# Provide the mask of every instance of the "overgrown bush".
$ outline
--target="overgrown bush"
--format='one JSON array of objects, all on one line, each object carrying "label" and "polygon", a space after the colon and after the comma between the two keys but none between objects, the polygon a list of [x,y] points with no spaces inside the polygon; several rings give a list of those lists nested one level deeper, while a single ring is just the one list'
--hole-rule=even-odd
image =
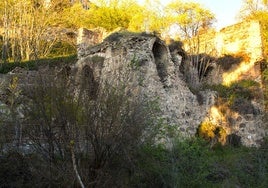
[{"label": "overgrown bush", "polygon": [[181,72],[183,73],[186,81],[191,88],[195,89],[199,89],[202,85],[204,80],[212,70],[214,65],[215,60],[216,59],[206,54],[198,54],[196,55],[189,55],[185,61],[183,61],[180,67]]},{"label": "overgrown bush", "polygon": [[205,178],[208,174],[209,165],[208,160],[203,160],[208,156],[208,152],[207,148],[203,147],[204,145],[203,141],[199,140],[186,140],[184,141],[176,139],[169,144],[171,144],[168,148],[164,145],[147,145],[143,146],[136,157],[136,161],[133,181],[131,182],[133,187],[195,187],[206,186],[207,183]]},{"label": "overgrown bush", "polygon": [[1,187],[20,187],[24,185],[30,186],[32,177],[31,174],[29,163],[25,157],[21,154],[16,152],[7,152],[5,156],[1,156],[0,161],[0,167],[1,165],[0,174],[0,183]]},{"label": "overgrown bush", "polygon": [[260,92],[259,83],[256,82],[252,80],[240,80],[242,81],[235,82],[229,86],[221,85],[223,84],[206,86],[203,88],[208,88],[213,90],[217,92],[221,100],[217,100],[220,106],[222,102],[227,104],[230,108],[242,114],[249,114],[247,113],[257,114],[258,112],[254,107],[251,102],[251,100],[259,100],[260,98]]},{"label": "overgrown bush", "polygon": [[[25,109],[25,114],[27,118],[25,130],[25,136],[31,143],[34,153],[38,153],[42,161],[48,165],[39,167],[38,171],[43,170],[48,173],[41,174],[51,181],[49,187],[60,181],[65,181],[74,186],[79,184],[79,178],[87,186],[91,185],[94,187],[105,187],[111,184],[121,186],[122,183],[119,174],[130,167],[118,161],[125,161],[126,164],[131,164],[131,154],[144,142],[153,139],[152,125],[154,125],[156,111],[150,101],[146,101],[139,97],[134,101],[129,98],[125,91],[125,86],[123,83],[116,87],[105,83],[97,87],[89,87],[92,82],[87,82],[88,79],[92,81],[92,75],[84,74],[81,78],[80,88],[75,88],[77,92],[72,93],[74,85],[67,85],[69,78],[63,75],[57,77],[56,82],[54,77],[47,76],[38,78],[35,84],[24,91],[30,102]],[[95,97],[89,96],[94,92],[90,90],[94,90]],[[114,173],[119,173],[117,177]]]},{"label": "overgrown bush", "polygon": [[214,124],[208,121],[205,121],[201,123],[198,128],[197,133],[198,136],[204,139],[210,143],[210,147],[213,148],[218,145],[221,144],[225,144],[225,142],[227,134],[225,130],[221,127]]},{"label": "overgrown bush", "polygon": [[237,187],[266,187],[268,183],[267,179],[268,175],[267,156],[267,150],[262,149],[225,146],[219,146],[213,149],[213,150],[208,147],[207,142],[197,139],[192,139],[188,140],[173,140],[171,146],[167,147],[163,145],[146,145],[140,149],[135,158],[134,173],[132,177],[130,187]]}]

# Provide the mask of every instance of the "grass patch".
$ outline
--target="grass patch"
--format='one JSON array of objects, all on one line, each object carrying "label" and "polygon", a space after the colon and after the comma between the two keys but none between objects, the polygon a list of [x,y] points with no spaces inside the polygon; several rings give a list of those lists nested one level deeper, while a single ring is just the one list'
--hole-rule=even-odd
[{"label": "grass patch", "polygon": [[23,62],[19,62],[1,63],[0,66],[0,72],[1,74],[5,74],[11,71],[17,67],[24,68],[27,70],[38,70],[38,67],[42,65],[49,65],[50,67],[63,65],[64,64],[74,64],[77,60],[77,56],[75,55],[70,55],[72,56],[59,57],[47,58],[35,60],[27,61]]},{"label": "grass patch", "polygon": [[217,92],[219,96],[220,100],[218,100],[218,105],[222,105],[223,103],[233,110],[242,114],[257,114],[259,113],[254,107],[251,102],[253,100],[259,100],[262,98],[261,95],[261,89],[259,83],[252,80],[242,80],[229,85],[231,86],[226,86],[221,84],[217,85],[212,85],[206,86],[203,88],[212,90],[217,91]]},{"label": "grass patch", "polygon": [[140,160],[136,167],[138,170],[135,175],[139,177],[134,178],[135,182],[134,187],[259,187],[259,188],[268,186],[268,150],[264,148],[253,148],[222,146],[212,149],[208,148],[204,141],[197,139],[192,139],[190,140],[174,142],[171,149],[163,146],[147,146],[142,149],[141,155],[136,158]]},{"label": "grass patch", "polygon": [[241,80],[243,81],[236,82],[232,84],[229,86],[221,85],[223,84],[215,85],[205,86],[205,88],[211,89],[218,92],[219,96],[223,98],[231,100],[231,99],[239,97],[242,98],[247,99],[249,100],[254,98],[255,90],[253,90],[257,87],[259,87],[259,83],[255,81],[251,80]]}]

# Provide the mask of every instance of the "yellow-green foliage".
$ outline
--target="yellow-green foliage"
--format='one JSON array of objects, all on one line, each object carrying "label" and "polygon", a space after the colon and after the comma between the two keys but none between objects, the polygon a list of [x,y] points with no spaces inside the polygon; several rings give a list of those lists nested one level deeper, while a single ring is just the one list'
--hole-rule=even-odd
[{"label": "yellow-green foliage", "polygon": [[202,122],[199,127],[198,132],[199,136],[200,136],[204,138],[209,140],[215,137],[214,130],[215,132],[216,126],[210,122],[206,121],[204,122]]},{"label": "yellow-green foliage", "polygon": [[251,109],[253,109],[252,107],[251,100],[258,100],[262,99],[261,94],[260,88],[260,84],[257,82],[253,80],[243,80],[232,83],[230,86],[221,85],[221,84],[217,85],[205,86],[213,90],[218,92],[220,98],[221,98],[222,102],[232,109],[240,113],[245,114]]},{"label": "yellow-green foliage", "polygon": [[201,29],[206,29],[210,27],[212,23],[215,18],[214,14],[209,10],[203,7],[199,4],[194,2],[189,2],[178,0],[176,0],[168,5],[167,9],[170,16],[169,16],[173,23],[177,23],[179,26],[184,38],[188,39],[197,35]]},{"label": "yellow-green foliage", "polygon": [[203,121],[199,126],[198,131],[198,135],[203,138],[210,141],[214,138],[216,138],[216,141],[221,143],[224,144],[226,140],[227,134],[224,128],[216,125],[211,122],[207,121]]}]

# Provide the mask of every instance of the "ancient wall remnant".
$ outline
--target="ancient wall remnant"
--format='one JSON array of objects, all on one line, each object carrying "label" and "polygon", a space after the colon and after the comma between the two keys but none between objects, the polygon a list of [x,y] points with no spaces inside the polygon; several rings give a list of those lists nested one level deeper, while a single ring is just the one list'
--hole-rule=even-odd
[{"label": "ancient wall remnant", "polygon": [[154,60],[156,64],[158,74],[160,78],[160,80],[165,86],[165,82],[168,76],[167,69],[166,65],[169,59],[168,58],[168,52],[166,46],[163,45],[157,42],[155,42],[153,46],[152,51],[154,56]]},{"label": "ancient wall remnant", "polygon": [[[76,64],[79,70],[83,70],[83,67],[87,66],[91,67],[93,71],[93,75],[101,75],[99,81],[101,83],[109,83],[115,86],[120,82],[127,85],[126,90],[132,96],[143,96],[152,101],[157,100],[159,104],[161,118],[170,126],[174,125],[184,135],[195,135],[201,119],[205,116],[205,111],[202,111],[194,94],[189,89],[186,84],[181,78],[181,73],[177,71],[174,62],[171,61],[171,56],[168,48],[163,41],[154,36],[139,34],[133,34],[129,33],[125,34],[119,33],[114,33],[106,39],[102,43],[87,49],[83,55]],[[100,69],[93,68],[95,63],[91,60],[94,56],[103,57],[104,59],[102,68]]]},{"label": "ancient wall remnant", "polygon": [[252,61],[256,61],[263,57],[261,31],[260,23],[257,21],[252,21],[248,22],[244,22],[229,26],[222,29],[218,32],[212,31],[203,34],[199,36],[199,53],[208,53],[214,50],[217,56],[222,56],[226,54],[230,54],[243,53],[248,54],[252,60]]},{"label": "ancient wall remnant", "polygon": [[[261,65],[260,61],[264,59],[263,52],[261,29],[260,23],[256,21],[252,21],[250,22],[244,22],[224,28],[218,32],[209,32],[200,36],[200,45],[199,47],[200,53],[210,53],[211,51],[222,60],[219,65],[219,69],[213,72],[208,80],[208,84],[222,84],[228,87],[236,82],[244,80],[252,80],[259,83],[258,94],[254,99],[234,104],[238,108],[244,109],[243,113],[235,111],[235,109],[231,109],[224,107],[224,104],[212,106],[205,121],[209,121],[224,128],[228,134],[236,134],[242,138],[241,140],[243,144],[248,146],[257,145],[267,133],[265,129],[266,123],[263,119],[264,111],[263,101],[264,101],[263,97],[261,71]],[[234,62],[229,66],[229,60]],[[227,109],[227,111],[221,110],[225,108]]]},{"label": "ancient wall remnant", "polygon": [[85,28],[79,28],[78,31],[77,41],[78,53],[78,58],[80,58],[84,54],[87,47],[98,44],[98,43],[102,42],[103,38],[106,34],[106,31],[102,28],[98,28],[93,30],[89,30]]},{"label": "ancient wall remnant", "polygon": [[[192,93],[183,79],[182,73],[178,69],[179,62],[174,62],[183,58],[172,58],[169,49],[164,42],[155,36],[149,35],[120,32],[121,33],[115,33],[106,38],[102,43],[84,48],[80,56],[76,66],[78,70],[78,77],[86,67],[93,71],[91,74],[94,78],[94,82],[97,81],[96,85],[100,85],[103,83],[109,83],[115,86],[119,83],[123,83],[127,84],[126,90],[132,97],[145,96],[149,100],[153,100],[157,99],[161,113],[160,118],[162,118],[167,125],[176,127],[183,135],[194,136],[201,122],[206,121],[211,121],[225,129],[227,134],[235,134],[241,137],[241,141],[244,145],[251,146],[258,145],[259,141],[264,137],[267,131],[264,128],[261,118],[261,113],[256,115],[248,114],[244,116],[236,113],[234,117],[226,118],[215,105],[218,96],[214,92],[206,90],[203,94],[203,103],[200,103],[197,96]],[[250,45],[253,41],[252,37],[247,37],[247,32],[241,32],[243,41],[234,41],[233,44],[223,45],[218,49],[220,53],[234,52],[235,46],[239,46]],[[221,38],[211,39],[210,41],[219,46],[219,40],[223,43],[231,39],[231,28],[223,30],[227,35],[220,34]],[[258,57],[261,55],[258,41],[251,47],[257,51],[249,54]],[[247,26],[248,32],[252,31],[258,25],[251,23]],[[253,59],[244,63],[249,64],[258,59]],[[232,70],[240,67],[234,67]]]}]

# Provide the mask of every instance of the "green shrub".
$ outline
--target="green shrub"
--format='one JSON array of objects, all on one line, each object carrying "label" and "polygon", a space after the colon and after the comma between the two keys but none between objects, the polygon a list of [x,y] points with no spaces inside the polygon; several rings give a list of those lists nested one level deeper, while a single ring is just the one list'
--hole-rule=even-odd
[{"label": "green shrub", "polygon": [[252,113],[254,114],[258,113],[254,108],[254,107],[250,101],[254,99],[258,100],[261,92],[260,86],[258,82],[251,80],[240,80],[242,81],[235,82],[229,86],[226,86],[221,84],[215,85],[210,85],[204,86],[204,88],[209,89],[211,89],[217,92],[220,98],[222,99],[219,105],[223,102],[227,104],[230,108],[242,114]]},{"label": "green shrub", "polygon": [[252,99],[254,96],[254,91],[256,90],[252,90],[256,87],[258,87],[260,86],[258,82],[251,80],[240,80],[242,81],[235,82],[229,86],[226,86],[221,84],[215,85],[209,85],[204,87],[207,88],[208,88],[218,92],[219,96],[223,98],[230,99],[234,97],[239,97],[247,99]]},{"label": "green shrub", "polygon": [[171,143],[171,146],[167,147],[163,145],[146,145],[142,147],[137,157],[136,170],[134,174],[134,178],[132,184],[135,187],[199,187],[209,185],[210,183],[206,181],[206,176],[208,175],[209,163],[208,158],[207,160],[208,152],[207,147],[204,146],[204,141],[195,139],[191,140],[187,140],[181,141],[176,139]]},{"label": "green shrub", "polygon": [[5,156],[1,156],[0,161],[0,167],[1,165],[0,172],[0,183],[1,187],[22,187],[22,185],[30,185],[31,178],[31,174],[29,166],[29,163],[23,155],[19,153],[14,151],[11,151],[7,153],[6,152]]}]

